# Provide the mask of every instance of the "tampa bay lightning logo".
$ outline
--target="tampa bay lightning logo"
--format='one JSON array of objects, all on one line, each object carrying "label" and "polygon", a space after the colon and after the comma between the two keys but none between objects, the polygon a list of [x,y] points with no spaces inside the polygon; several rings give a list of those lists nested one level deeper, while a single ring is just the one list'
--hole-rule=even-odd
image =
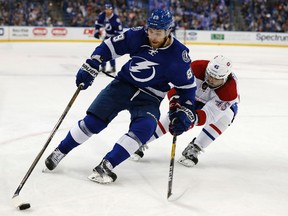
[{"label": "tampa bay lightning logo", "polygon": [[107,31],[111,31],[112,29],[112,27],[110,23],[108,22],[106,22],[105,25],[105,30]]},{"label": "tampa bay lightning logo", "polygon": [[130,74],[133,79],[138,82],[147,82],[151,80],[155,77],[156,71],[154,66],[158,65],[160,64],[150,61],[149,61],[144,58],[138,56],[134,56],[131,61],[129,66]]},{"label": "tampa bay lightning logo", "polygon": [[185,49],[182,53],[182,57],[183,61],[187,63],[191,61],[188,53]]}]

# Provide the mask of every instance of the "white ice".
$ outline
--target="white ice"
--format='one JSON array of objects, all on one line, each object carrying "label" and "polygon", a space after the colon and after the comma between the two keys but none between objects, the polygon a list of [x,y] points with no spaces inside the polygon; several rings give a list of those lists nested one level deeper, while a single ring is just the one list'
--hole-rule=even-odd
[{"label": "white ice", "polygon": [[[241,98],[239,113],[233,125],[199,157],[199,164],[193,168],[186,168],[175,162],[173,189],[174,201],[166,201],[168,176],[172,137],[168,134],[152,143],[143,160],[139,162],[126,161],[114,169],[118,176],[117,181],[109,185],[102,185],[89,181],[87,177],[102,158],[112,147],[119,137],[127,131],[129,123],[129,116],[127,112],[120,113],[116,119],[101,133],[92,137],[89,141],[71,152],[52,173],[41,173],[45,158],[59,143],[74,124],[85,115],[86,109],[98,93],[112,79],[100,74],[89,89],[81,92],[31,175],[20,193],[22,199],[32,204],[29,210],[20,212],[11,204],[12,196],[35,158],[42,148],[76,89],[74,76],[84,60],[89,57],[97,44],[87,43],[31,43],[0,43],[0,216],[28,215],[35,216],[97,216],[153,216],[157,215],[170,216],[182,215],[201,216],[288,216],[288,133],[287,129],[288,113],[288,48],[224,46],[189,46],[191,59],[209,59],[218,54],[225,55],[233,60],[235,72],[239,79]],[[176,159],[180,157],[182,150],[199,132],[201,128],[196,128],[177,138]],[[129,58],[125,56],[117,60],[117,69]],[[167,99],[161,106],[162,113],[167,111]]]}]

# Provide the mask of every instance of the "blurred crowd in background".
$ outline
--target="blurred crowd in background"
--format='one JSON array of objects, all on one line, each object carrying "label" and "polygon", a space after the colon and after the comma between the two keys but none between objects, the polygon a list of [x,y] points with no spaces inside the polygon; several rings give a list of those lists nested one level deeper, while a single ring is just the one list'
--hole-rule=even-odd
[{"label": "blurred crowd in background", "polygon": [[[287,0],[184,0],[180,1],[176,0],[117,0],[113,0],[108,3],[112,3],[114,7],[114,12],[118,15],[122,22],[124,28],[128,28],[134,26],[145,25],[147,18],[155,8],[170,8],[174,17],[176,29],[213,30],[242,31],[275,32],[288,32],[288,5]],[[0,26],[54,26],[93,27],[99,13],[104,10],[104,4],[108,2],[106,0],[0,0]]]}]

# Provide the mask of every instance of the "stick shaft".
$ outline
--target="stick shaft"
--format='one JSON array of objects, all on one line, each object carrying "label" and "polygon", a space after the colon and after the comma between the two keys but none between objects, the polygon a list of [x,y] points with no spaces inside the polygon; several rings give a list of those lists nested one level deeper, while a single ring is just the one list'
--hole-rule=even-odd
[{"label": "stick shaft", "polygon": [[13,196],[13,198],[17,196],[18,196],[24,185],[34,169],[44,152],[48,146],[53,137],[64,119],[71,107],[78,95],[80,91],[83,87],[83,84],[80,84],[72,97],[69,102],[61,116],[51,132],[46,142],[43,147],[34,160],[29,169],[26,173],[24,177],[16,190]]},{"label": "stick shaft", "polygon": [[173,180],[174,166],[175,156],[176,144],[177,136],[175,135],[173,135],[173,139],[171,153],[170,159],[169,174],[168,181],[168,185],[167,200],[172,194],[172,186]]}]

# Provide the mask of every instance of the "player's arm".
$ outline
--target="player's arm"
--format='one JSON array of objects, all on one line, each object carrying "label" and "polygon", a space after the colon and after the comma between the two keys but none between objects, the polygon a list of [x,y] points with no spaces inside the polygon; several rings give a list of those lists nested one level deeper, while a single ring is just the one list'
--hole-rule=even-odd
[{"label": "player's arm", "polygon": [[[109,38],[103,42],[95,49],[90,58],[85,61],[82,66],[79,70],[76,76],[76,84],[78,87],[81,83],[85,83],[83,89],[87,89],[93,82],[95,78],[99,73],[99,69],[101,64],[110,60],[118,57],[120,55],[117,55],[114,48],[112,43],[110,41],[114,39]],[[122,35],[118,35],[119,40],[122,40]]]},{"label": "player's arm", "polygon": [[130,30],[117,36],[114,36],[104,41],[95,49],[90,58],[86,60],[86,61],[79,70],[76,77],[76,85],[79,87],[80,83],[84,83],[83,89],[87,89],[93,82],[95,78],[98,74],[100,65],[104,62],[106,62],[121,56],[128,53],[132,52],[139,47],[142,43],[140,39],[143,38],[143,33]]},{"label": "player's arm", "polygon": [[100,28],[103,28],[104,26],[104,15],[105,14],[101,13],[98,18],[95,22],[94,29],[95,27],[94,33],[94,37],[98,39],[100,38]]},{"label": "player's arm", "polygon": [[[209,100],[201,110],[202,112],[203,120],[205,115],[205,123],[204,121],[199,122],[199,125],[207,123],[206,122],[206,121],[211,122],[215,122],[217,121],[226,114],[226,110],[229,109],[237,103],[239,103],[239,95],[237,89],[237,83],[233,76],[234,75],[230,75],[227,82],[221,87],[215,90],[215,96]],[[237,109],[232,111],[237,112]]]},{"label": "player's arm", "polygon": [[123,32],[123,28],[120,20],[118,16],[116,19],[115,25],[115,29],[114,27],[115,31],[115,35],[118,35],[122,33]]},{"label": "player's arm", "polygon": [[195,112],[194,107],[196,91],[196,83],[195,78],[189,66],[188,69],[181,78],[181,73],[174,82],[175,86],[174,88],[176,93],[172,98],[171,96],[169,111],[169,118],[171,122],[169,130],[172,134],[179,135],[188,130],[193,123],[197,122],[197,115]]},{"label": "player's arm", "polygon": [[76,83],[77,87],[82,83],[84,83],[84,85],[83,89],[87,89],[93,82],[96,76],[97,77],[99,73],[99,68],[101,64],[100,56],[98,56],[99,59],[96,58],[96,57],[89,59],[86,60],[78,71],[77,75],[76,76]]},{"label": "player's arm", "polygon": [[125,54],[128,54],[133,52],[138,49],[138,47],[143,44],[142,43],[143,39],[146,38],[144,34],[145,34],[144,30],[142,28],[138,30],[129,30],[119,35],[111,37],[102,42],[94,51],[91,56],[93,60],[93,56],[101,56],[101,60],[105,62],[106,62],[119,57]]},{"label": "player's arm", "polygon": [[[199,126],[204,125],[207,121],[210,122],[215,122],[225,115],[225,110],[231,107],[231,105],[237,102],[238,101],[237,99],[230,101],[224,101],[220,100],[217,96],[209,101],[200,109],[196,109],[195,112],[197,116],[196,120],[190,127],[191,129],[194,125]],[[176,88],[172,88],[168,93],[167,95],[169,100],[169,108],[172,109],[177,103],[177,98],[179,98],[175,89]]]}]

